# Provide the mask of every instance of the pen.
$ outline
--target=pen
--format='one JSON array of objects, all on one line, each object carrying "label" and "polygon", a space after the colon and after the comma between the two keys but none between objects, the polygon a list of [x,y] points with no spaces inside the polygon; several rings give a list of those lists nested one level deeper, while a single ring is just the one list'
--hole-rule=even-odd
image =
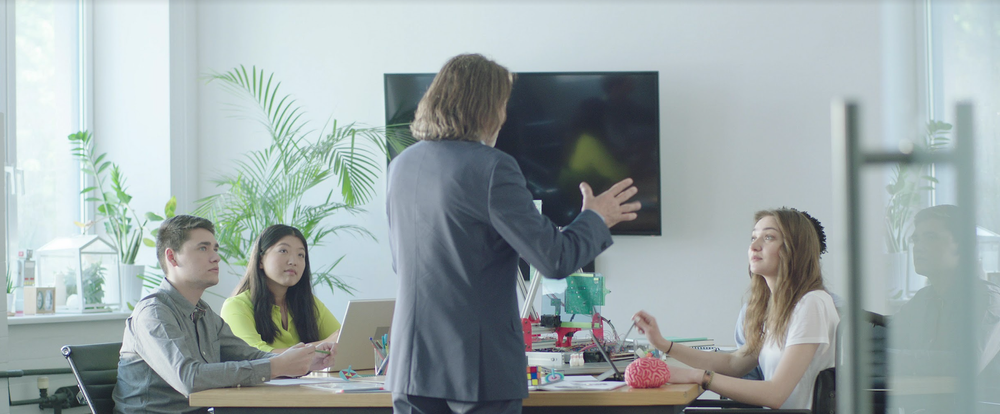
[{"label": "pen", "polygon": [[371,342],[376,353],[379,357],[383,358],[386,356],[385,355],[384,351],[380,348],[379,343],[374,340],[374,339],[370,337],[370,342]]},{"label": "pen", "polygon": [[315,352],[323,354],[330,355],[331,353],[332,352],[324,350],[316,349]]}]

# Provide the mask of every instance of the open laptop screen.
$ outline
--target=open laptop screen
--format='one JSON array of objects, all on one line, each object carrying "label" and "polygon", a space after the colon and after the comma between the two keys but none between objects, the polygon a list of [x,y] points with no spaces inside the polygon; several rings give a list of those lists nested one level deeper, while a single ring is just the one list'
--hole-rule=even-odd
[{"label": "open laptop screen", "polygon": [[375,369],[374,350],[370,338],[380,338],[384,335],[389,334],[394,309],[395,299],[369,299],[365,300],[350,300],[341,327],[333,369],[342,370],[351,367],[355,370]]}]

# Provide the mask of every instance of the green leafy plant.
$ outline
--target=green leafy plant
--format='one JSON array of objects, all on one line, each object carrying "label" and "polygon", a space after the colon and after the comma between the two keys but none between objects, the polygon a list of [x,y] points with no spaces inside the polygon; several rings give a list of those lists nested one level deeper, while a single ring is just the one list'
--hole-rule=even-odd
[{"label": "green leafy plant", "polygon": [[[363,128],[353,123],[343,124],[334,121],[318,131],[307,130],[303,110],[291,95],[280,92],[281,82],[275,80],[275,75],[253,67],[249,71],[242,65],[225,73],[209,75],[208,82],[216,83],[250,104],[239,108],[241,117],[259,122],[270,135],[271,142],[265,149],[246,152],[236,163],[236,169],[213,181],[222,191],[218,194],[201,199],[194,213],[215,221],[222,259],[238,269],[246,266],[255,237],[269,225],[285,224],[299,228],[312,247],[320,246],[331,237],[343,234],[374,240],[374,236],[364,227],[350,224],[331,225],[327,219],[339,212],[355,214],[365,211],[359,207],[369,201],[374,194],[375,180],[387,158],[386,129],[381,127]],[[343,278],[332,271],[346,257],[342,255],[331,263],[312,270],[313,285],[326,285],[332,292],[338,289],[350,294],[354,290]],[[325,191],[321,185],[336,178],[337,188]],[[313,193],[323,194],[319,197],[310,196],[317,203],[306,203],[306,196]],[[365,143],[373,144],[375,151],[358,144]],[[340,201],[334,197],[339,188]]]},{"label": "green leafy plant", "polygon": [[[84,271],[83,276],[83,292],[84,304],[99,304],[103,302],[104,294],[103,286],[106,280],[106,269],[101,262],[91,263]],[[97,308],[103,308],[102,305]]]},{"label": "green leafy plant", "polygon": [[[932,189],[939,181],[927,172],[928,166],[917,164],[908,165],[898,164],[893,167],[890,182],[886,187],[889,197],[885,211],[886,249],[891,253],[907,251],[909,245],[908,239],[912,226],[912,218],[921,205],[922,196]],[[927,123],[925,136],[917,143],[916,148],[924,151],[933,152],[943,149],[951,143],[948,135],[952,129],[952,125],[944,122],[932,120]]]},{"label": "green leafy plant", "polygon": [[6,269],[6,294],[10,294],[14,293],[15,287],[14,281],[12,277],[11,276],[11,271],[9,266],[7,266]]},{"label": "green leafy plant", "polygon": [[[90,309],[91,305],[103,303],[104,293],[103,287],[106,281],[106,269],[102,262],[95,262],[88,265],[83,271],[82,277],[84,305]],[[67,297],[80,293],[75,276],[75,270],[71,268],[61,272],[61,276],[65,281],[65,293]],[[104,308],[102,306],[95,308]]]},{"label": "green leafy plant", "polygon": [[[85,200],[97,203],[98,219],[103,221],[106,232],[117,250],[120,264],[134,264],[141,243],[156,245],[152,240],[144,239],[145,227],[151,223],[164,220],[164,217],[148,212],[141,219],[136,210],[129,205],[133,197],[127,193],[126,179],[118,165],[106,159],[107,153],[97,154],[94,147],[93,136],[87,131],[81,131],[67,136],[72,145],[71,152],[82,164],[81,169],[93,178],[96,185],[83,189],[80,194],[95,193]],[[165,206],[165,212],[172,214],[176,208],[176,198],[172,196]],[[82,228],[87,228],[91,223],[75,223]]]}]

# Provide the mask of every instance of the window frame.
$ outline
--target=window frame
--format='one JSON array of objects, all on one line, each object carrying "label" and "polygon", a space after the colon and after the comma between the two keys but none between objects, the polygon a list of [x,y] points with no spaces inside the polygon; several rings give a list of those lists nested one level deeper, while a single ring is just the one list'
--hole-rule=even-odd
[{"label": "window frame", "polygon": [[[17,251],[24,251],[24,246],[19,246],[18,223],[18,197],[23,194],[24,175],[19,166],[17,156],[17,78],[16,41],[17,33],[16,18],[17,0],[5,1],[1,11],[6,30],[0,37],[2,42],[3,66],[0,76],[3,80],[2,90],[4,98],[0,105],[0,113],[4,113],[2,129],[4,172],[5,185],[3,189],[3,212],[6,261],[12,270],[17,259]],[[93,90],[93,0],[75,0],[67,5],[75,6],[77,27],[76,36],[76,98],[73,130],[88,130],[93,123],[94,96]],[[79,193],[80,209],[75,219],[85,223],[94,219],[96,210],[93,202],[86,201],[87,196]],[[81,190],[92,185],[93,179],[83,172],[78,161],[77,168],[80,172],[76,190]],[[91,228],[87,233],[95,231]]]}]

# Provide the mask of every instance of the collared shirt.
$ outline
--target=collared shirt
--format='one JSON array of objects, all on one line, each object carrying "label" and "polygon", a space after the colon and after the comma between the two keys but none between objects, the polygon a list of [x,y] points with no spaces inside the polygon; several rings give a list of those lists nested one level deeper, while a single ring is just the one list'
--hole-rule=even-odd
[{"label": "collared shirt", "polygon": [[[944,293],[934,285],[928,285],[916,293],[890,320],[889,325],[892,329],[890,356],[890,364],[894,370],[906,375],[933,375],[940,376],[953,375],[956,366],[954,360],[956,353],[971,349],[967,340],[958,334],[959,309],[952,295]],[[1000,378],[1000,286],[977,278],[973,282],[973,297],[965,299],[972,301],[974,319],[969,322],[975,331],[975,348],[980,382],[988,380],[995,385]]]},{"label": "collared shirt", "polygon": [[176,413],[207,412],[207,408],[190,408],[187,397],[192,393],[207,389],[258,384],[268,381],[271,375],[270,357],[274,355],[249,346],[241,339],[235,336],[221,318],[201,299],[195,307],[165,279],[151,294],[139,301],[126,323],[118,370],[117,384],[114,391],[115,413]]}]

